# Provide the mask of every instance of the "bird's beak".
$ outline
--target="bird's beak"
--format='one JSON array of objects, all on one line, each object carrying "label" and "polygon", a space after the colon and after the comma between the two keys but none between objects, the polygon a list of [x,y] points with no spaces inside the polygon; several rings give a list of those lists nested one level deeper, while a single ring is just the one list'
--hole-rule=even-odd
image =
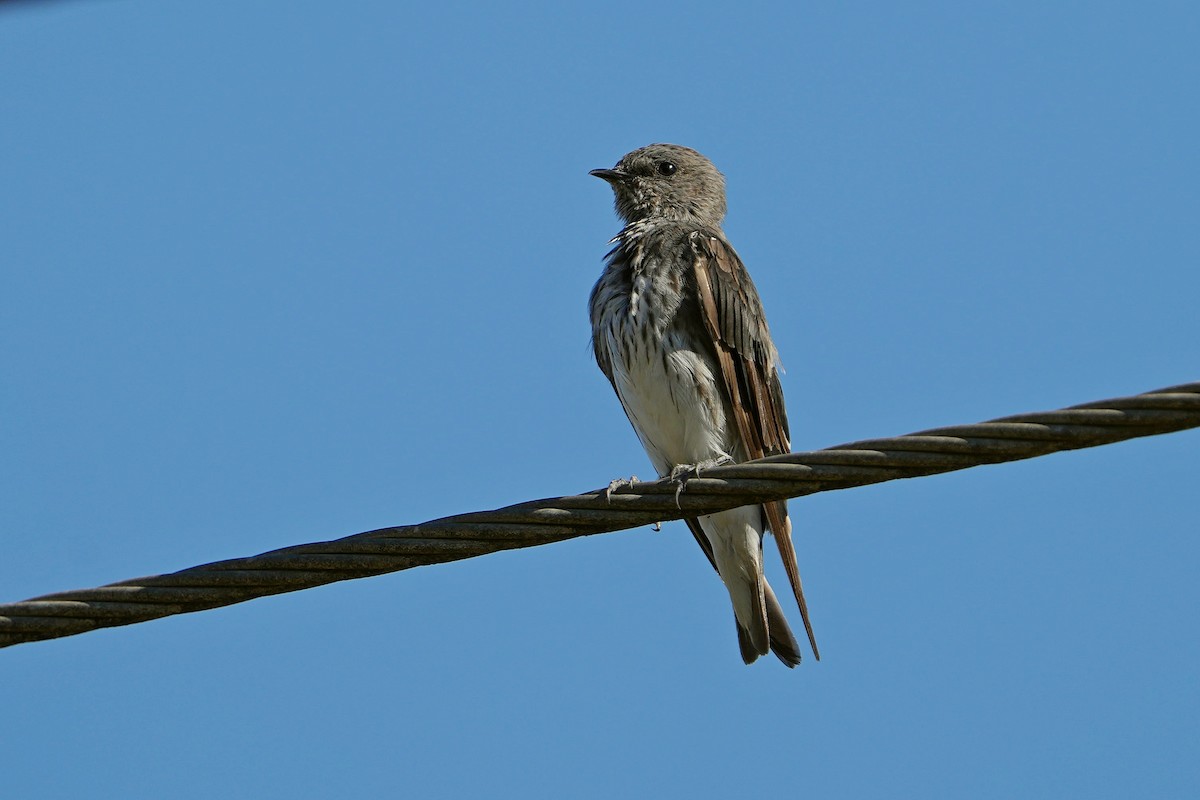
[{"label": "bird's beak", "polygon": [[613,169],[594,169],[589,172],[589,175],[600,178],[611,184],[614,184],[623,181],[628,177],[628,173]]}]

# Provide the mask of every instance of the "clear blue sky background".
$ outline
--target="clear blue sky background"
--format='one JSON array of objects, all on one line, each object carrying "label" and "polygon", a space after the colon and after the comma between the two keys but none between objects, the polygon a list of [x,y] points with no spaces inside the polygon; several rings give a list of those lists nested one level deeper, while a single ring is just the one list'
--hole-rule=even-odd
[{"label": "clear blue sky background", "polygon": [[[554,4],[109,1],[25,3],[0,9],[0,600],[17,600],[385,526],[594,488],[650,467],[589,351],[585,303],[616,225],[608,187],[586,174],[653,140],[696,146],[728,175],[728,233],[759,284],[782,357],[797,450],[1133,393],[1200,378],[1200,4],[1063,2]],[[741,665],[725,591],[679,523],[341,584],[193,615],[0,651],[0,767],[5,797],[720,797],[1195,797],[1200,790],[1199,433],[1189,432],[1020,463],[812,497],[793,504],[802,564],[824,660],[789,671],[773,660]]]}]

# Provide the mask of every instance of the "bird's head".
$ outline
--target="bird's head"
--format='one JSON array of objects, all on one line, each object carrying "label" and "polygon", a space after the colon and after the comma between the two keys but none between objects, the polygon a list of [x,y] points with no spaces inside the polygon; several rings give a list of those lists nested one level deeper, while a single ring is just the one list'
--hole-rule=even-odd
[{"label": "bird's head", "polygon": [[724,177],[707,158],[695,150],[675,144],[651,144],[628,153],[611,169],[594,169],[589,173],[608,182],[614,191],[616,212],[626,223],[653,218],[683,221],[694,221],[718,228],[726,212]]}]

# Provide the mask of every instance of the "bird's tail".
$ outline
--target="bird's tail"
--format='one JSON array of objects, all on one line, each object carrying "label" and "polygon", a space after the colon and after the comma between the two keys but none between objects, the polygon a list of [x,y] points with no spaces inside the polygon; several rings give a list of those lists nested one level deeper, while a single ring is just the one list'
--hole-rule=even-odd
[{"label": "bird's tail", "polygon": [[772,651],[790,668],[801,662],[799,647],[775,595],[763,573],[762,548],[762,516],[759,507],[747,506],[687,521],[697,539],[717,570],[730,595],[737,625],[739,648],[745,664],[753,663],[760,656]]},{"label": "bird's tail", "polygon": [[[765,577],[763,581],[766,621],[770,649],[788,668],[793,668],[801,662],[800,646],[790,628],[781,606]],[[737,627],[739,646],[744,662],[749,665],[766,652],[757,649],[739,621]]]},{"label": "bird's tail", "polygon": [[[753,526],[753,540],[747,542],[747,546],[757,544],[751,551],[757,554],[757,559],[742,559],[750,569],[734,570],[727,562],[725,573],[719,568],[710,536],[697,517],[684,520],[702,550],[729,590],[734,606],[736,626],[740,650],[745,663],[751,664],[760,656],[772,651],[787,667],[794,667],[801,662],[800,649],[774,592],[762,574],[761,535]],[[732,587],[726,577],[740,571],[744,579],[736,582]],[[714,523],[710,517],[704,520],[709,527]],[[744,606],[745,612],[739,615],[738,605]],[[745,600],[739,604],[739,595]]]}]

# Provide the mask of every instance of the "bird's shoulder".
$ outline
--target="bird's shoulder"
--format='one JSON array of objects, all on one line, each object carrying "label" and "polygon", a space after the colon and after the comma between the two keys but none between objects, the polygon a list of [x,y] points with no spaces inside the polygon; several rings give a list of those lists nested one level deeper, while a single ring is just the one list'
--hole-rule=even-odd
[{"label": "bird's shoulder", "polygon": [[700,228],[690,233],[689,240],[694,256],[695,278],[700,290],[702,305],[717,336],[724,343],[761,364],[773,367],[778,363],[778,357],[770,335],[759,293],[746,267],[734,248],[720,231],[707,228]]}]

